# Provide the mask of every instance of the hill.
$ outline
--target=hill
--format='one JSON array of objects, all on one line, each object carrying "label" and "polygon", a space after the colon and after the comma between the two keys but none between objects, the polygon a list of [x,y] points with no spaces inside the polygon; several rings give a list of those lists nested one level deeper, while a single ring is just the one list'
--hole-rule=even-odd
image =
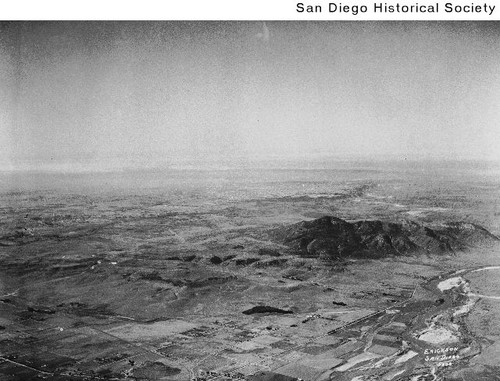
[{"label": "hill", "polygon": [[293,253],[305,257],[315,257],[323,259],[338,259],[346,257],[361,257],[374,258],[392,255],[408,255],[421,253],[436,254],[451,253],[465,250],[476,245],[498,241],[498,238],[479,225],[463,222],[450,222],[436,226],[428,226],[412,221],[407,220],[400,223],[387,222],[378,220],[366,220],[351,222],[332,216],[326,216],[310,221],[305,221],[275,230],[272,235],[280,242],[288,246]]}]

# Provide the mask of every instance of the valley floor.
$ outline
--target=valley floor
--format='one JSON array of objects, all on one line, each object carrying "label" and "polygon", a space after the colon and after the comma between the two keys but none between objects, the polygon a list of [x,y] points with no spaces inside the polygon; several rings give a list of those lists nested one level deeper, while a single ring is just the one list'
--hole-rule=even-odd
[{"label": "valley floor", "polygon": [[282,180],[260,179],[269,186],[247,181],[243,196],[238,186],[221,188],[221,180],[165,190],[127,192],[67,192],[42,190],[14,191],[2,193],[0,248],[0,374],[4,380],[50,379],[59,380],[127,379],[132,380],[309,380],[494,380],[500,372],[498,358],[500,347],[500,302],[497,297],[499,271],[491,267],[500,266],[499,247],[472,247],[468,252],[439,255],[392,256],[380,259],[347,259],[337,263],[295,256],[269,237],[269,229],[325,215],[333,215],[349,220],[368,218],[396,221],[409,220],[430,223],[453,220],[481,223],[498,236],[497,196],[499,186],[472,181],[462,188],[429,183],[416,177],[402,179],[370,174],[357,178],[327,183],[304,178],[303,174],[285,190]]}]

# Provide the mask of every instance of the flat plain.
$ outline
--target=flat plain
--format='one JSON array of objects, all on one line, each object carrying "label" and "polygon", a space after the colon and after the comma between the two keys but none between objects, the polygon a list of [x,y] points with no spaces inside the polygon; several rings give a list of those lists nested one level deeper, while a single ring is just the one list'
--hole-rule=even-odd
[{"label": "flat plain", "polygon": [[498,289],[500,254],[496,241],[466,242],[463,249],[371,257],[351,255],[331,258],[300,255],[274,233],[327,215],[352,223],[368,220],[394,224],[418,224],[431,232],[453,222],[486,229],[494,236],[500,235],[500,168],[482,163],[450,163],[339,162],[332,164],[285,165],[279,168],[172,168],[163,170],[68,174],[52,173],[3,173],[0,193],[0,378],[7,380],[51,379],[58,380],[310,380],[494,380],[500,373],[500,295]]}]

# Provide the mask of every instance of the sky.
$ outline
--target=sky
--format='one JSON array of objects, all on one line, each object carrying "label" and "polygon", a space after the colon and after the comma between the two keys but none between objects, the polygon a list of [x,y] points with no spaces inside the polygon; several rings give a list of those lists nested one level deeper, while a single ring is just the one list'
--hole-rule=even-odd
[{"label": "sky", "polygon": [[254,22],[13,22],[0,25],[0,169],[56,169],[73,170],[165,165],[184,160],[196,162],[288,158],[304,159],[318,157],[348,158],[352,157],[410,159],[462,160],[473,159],[500,160],[500,24],[495,22]]}]

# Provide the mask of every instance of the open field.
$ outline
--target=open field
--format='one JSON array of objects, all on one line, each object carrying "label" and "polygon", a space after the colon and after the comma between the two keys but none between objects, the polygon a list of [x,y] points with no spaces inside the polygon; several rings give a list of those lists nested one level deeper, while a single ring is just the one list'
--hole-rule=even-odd
[{"label": "open field", "polygon": [[377,259],[352,256],[333,261],[297,255],[269,232],[330,214],[347,221],[372,220],[399,223],[410,221],[438,228],[450,220],[481,225],[494,235],[500,235],[499,169],[477,164],[394,164],[340,163],[330,169],[318,164],[306,168],[214,169],[172,169],[160,171],[68,175],[56,174],[2,174],[0,201],[0,373],[5,380],[49,379],[64,380],[120,379],[127,380],[342,380],[493,380],[500,372],[498,357],[500,341],[498,286],[499,269],[471,270],[500,265],[499,245],[470,243],[468,250],[385,256]]}]

